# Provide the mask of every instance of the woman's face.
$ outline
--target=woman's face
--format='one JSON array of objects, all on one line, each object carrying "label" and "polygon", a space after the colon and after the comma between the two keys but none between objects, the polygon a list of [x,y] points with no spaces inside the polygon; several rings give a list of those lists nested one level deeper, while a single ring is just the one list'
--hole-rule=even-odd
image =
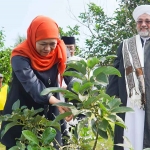
[{"label": "woman's face", "polygon": [[51,39],[40,40],[36,42],[36,50],[41,56],[45,56],[49,54],[50,52],[56,48],[57,44],[57,39],[53,39],[49,38]]}]

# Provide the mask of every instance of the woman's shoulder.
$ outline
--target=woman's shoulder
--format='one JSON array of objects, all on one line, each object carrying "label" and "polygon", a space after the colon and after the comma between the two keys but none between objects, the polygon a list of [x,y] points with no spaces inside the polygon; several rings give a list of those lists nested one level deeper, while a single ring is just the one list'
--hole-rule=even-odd
[{"label": "woman's shoulder", "polygon": [[17,68],[15,69],[19,68],[17,69],[21,68],[25,68],[29,66],[30,66],[30,59],[26,57],[17,55],[18,56],[13,56],[11,60],[11,62],[13,69]]},{"label": "woman's shoulder", "polygon": [[18,55],[14,56],[13,56],[11,60],[14,61],[29,61],[31,60],[27,57],[22,56]]}]

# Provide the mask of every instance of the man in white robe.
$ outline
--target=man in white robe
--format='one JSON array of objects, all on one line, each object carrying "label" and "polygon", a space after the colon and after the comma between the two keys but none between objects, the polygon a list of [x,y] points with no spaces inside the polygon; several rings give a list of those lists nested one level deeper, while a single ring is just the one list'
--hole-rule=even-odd
[{"label": "man in white robe", "polygon": [[[111,96],[115,95],[120,98],[123,106],[133,107],[134,111],[135,112],[123,114],[118,114],[125,122],[127,129],[124,129],[118,126],[115,126],[115,131],[114,144],[124,143],[123,136],[127,137],[133,146],[134,150],[142,150],[145,148],[150,148],[150,5],[142,5],[135,8],[133,12],[133,17],[136,23],[136,27],[138,35],[125,40],[121,43],[118,49],[117,53],[117,57],[114,62],[114,67],[118,69],[123,77],[119,78],[118,76],[110,76],[109,80],[109,84],[107,88],[107,93]],[[129,150],[129,148],[123,148],[115,145],[113,150]]]}]

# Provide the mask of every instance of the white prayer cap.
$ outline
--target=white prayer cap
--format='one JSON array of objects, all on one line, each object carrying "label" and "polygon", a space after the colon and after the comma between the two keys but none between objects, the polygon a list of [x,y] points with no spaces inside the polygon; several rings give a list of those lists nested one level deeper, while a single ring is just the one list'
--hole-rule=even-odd
[{"label": "white prayer cap", "polygon": [[3,74],[0,73],[0,78],[3,78]]},{"label": "white prayer cap", "polygon": [[150,15],[150,5],[139,5],[141,6],[137,6],[134,10],[133,13],[133,17],[136,22],[139,16],[146,13],[146,14]]}]

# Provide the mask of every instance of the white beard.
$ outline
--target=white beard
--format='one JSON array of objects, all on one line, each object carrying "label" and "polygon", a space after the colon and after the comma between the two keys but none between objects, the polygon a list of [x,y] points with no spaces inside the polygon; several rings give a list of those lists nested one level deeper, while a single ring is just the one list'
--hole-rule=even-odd
[{"label": "white beard", "polygon": [[149,37],[149,32],[147,31],[139,31],[138,34],[142,37]]}]

